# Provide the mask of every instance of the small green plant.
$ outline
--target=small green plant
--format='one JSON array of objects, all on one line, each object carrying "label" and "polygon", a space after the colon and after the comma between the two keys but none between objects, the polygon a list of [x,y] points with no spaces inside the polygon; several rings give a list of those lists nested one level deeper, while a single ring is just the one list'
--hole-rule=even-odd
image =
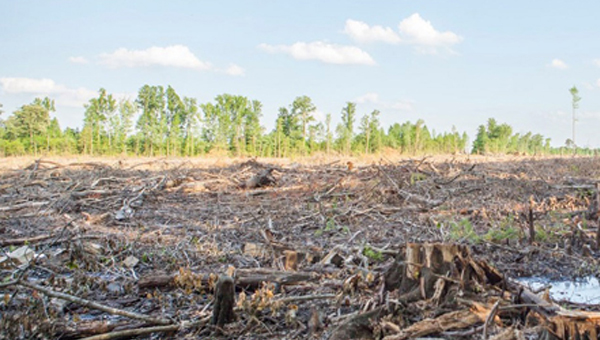
[{"label": "small green plant", "polygon": [[322,236],[324,232],[332,232],[339,231],[349,235],[350,231],[350,230],[348,226],[338,226],[333,218],[328,218],[328,219],[325,224],[325,227],[319,229],[315,231],[314,235],[317,237]]},{"label": "small green plant", "polygon": [[536,233],[536,240],[542,242],[557,242],[561,240],[566,234],[570,233],[570,228],[561,222],[557,222],[549,226],[545,226],[536,225],[535,231]]},{"label": "small green plant", "polygon": [[383,255],[381,252],[377,251],[376,251],[369,246],[368,245],[363,248],[363,255],[372,260],[379,262],[383,261]]},{"label": "small green plant", "polygon": [[512,226],[509,226],[505,228],[499,227],[501,228],[495,228],[491,229],[485,234],[483,238],[488,241],[497,243],[502,241],[509,240],[518,239],[520,232],[520,230]]},{"label": "small green plant", "polygon": [[336,226],[335,222],[333,218],[329,218],[326,223],[325,227],[325,231],[330,231],[334,230]]},{"label": "small green plant", "polygon": [[538,228],[536,229],[535,238],[540,242],[545,242],[549,241],[550,237],[550,236],[547,231],[543,228]]},{"label": "small green plant", "polygon": [[413,185],[417,182],[420,181],[427,179],[427,175],[420,173],[411,173],[410,180],[410,184]]},{"label": "small green plant", "polygon": [[481,242],[481,237],[476,233],[472,224],[467,218],[461,220],[457,223],[452,221],[449,226],[449,239],[456,241],[466,241],[472,243],[477,243]]},{"label": "small green plant", "polygon": [[502,221],[498,227],[490,229],[484,236],[483,238],[488,241],[493,242],[500,242],[519,238],[523,232],[519,229],[514,227],[514,216],[510,215],[503,221]]}]

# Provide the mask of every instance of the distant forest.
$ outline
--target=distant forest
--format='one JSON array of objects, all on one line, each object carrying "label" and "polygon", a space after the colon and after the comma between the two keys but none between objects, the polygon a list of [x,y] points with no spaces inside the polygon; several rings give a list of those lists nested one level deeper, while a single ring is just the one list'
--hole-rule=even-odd
[{"label": "distant forest", "polygon": [[569,153],[590,154],[595,150],[576,148],[567,140],[565,147],[551,148],[549,138],[529,132],[524,134],[514,133],[511,125],[498,123],[493,117],[480,127],[470,146],[467,132],[461,133],[454,128],[448,132],[437,133],[429,129],[423,121],[395,123],[388,127],[381,126],[379,119],[380,111],[376,110],[357,118],[356,103],[347,102],[340,112],[342,121],[336,126],[331,125],[331,114],[327,114],[324,122],[317,122],[314,117],[316,107],[308,96],[300,96],[287,106],[280,107],[273,130],[269,132],[261,125],[262,103],[240,95],[220,94],[211,102],[201,104],[194,98],[180,97],[172,87],[143,85],[139,91],[136,99],[118,101],[104,89],[100,89],[97,96],[84,105],[84,120],[82,129],[61,128],[57,119],[51,116],[56,109],[52,98],[37,98],[31,103],[22,106],[5,119],[0,119],[0,156],[39,155],[67,155],[74,154],[97,155],[176,156],[222,155],[270,157],[285,157],[306,156],[317,153],[344,155],[374,154],[386,150],[393,150],[406,155],[467,153],[482,154],[565,154]]}]

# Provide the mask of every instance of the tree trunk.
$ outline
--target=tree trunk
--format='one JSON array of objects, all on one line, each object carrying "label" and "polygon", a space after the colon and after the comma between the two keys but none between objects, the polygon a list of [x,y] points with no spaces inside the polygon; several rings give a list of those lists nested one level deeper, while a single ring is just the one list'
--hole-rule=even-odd
[{"label": "tree trunk", "polygon": [[91,124],[90,139],[90,155],[93,155],[93,135],[94,137],[93,128],[93,124]]},{"label": "tree trunk", "polygon": [[30,148],[33,144],[34,150],[34,155],[37,155],[37,148],[34,142],[33,135],[33,131],[34,130],[30,129]]}]

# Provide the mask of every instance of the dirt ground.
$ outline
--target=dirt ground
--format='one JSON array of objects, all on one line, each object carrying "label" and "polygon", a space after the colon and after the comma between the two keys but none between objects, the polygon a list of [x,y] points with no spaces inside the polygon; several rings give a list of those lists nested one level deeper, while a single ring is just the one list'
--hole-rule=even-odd
[{"label": "dirt ground", "polygon": [[[175,159],[11,158],[0,161],[0,243],[4,257],[1,261],[0,339],[37,338],[82,338],[124,331],[120,338],[169,339],[173,338],[308,339],[336,338],[336,328],[357,314],[376,310],[382,303],[385,275],[407,244],[444,243],[467,245],[473,257],[494,267],[505,277],[577,277],[599,274],[597,243],[596,184],[600,178],[600,158],[477,157],[463,156],[399,158],[377,157],[358,159],[317,157],[309,159]],[[214,305],[214,289],[218,275],[230,275],[236,280],[234,321],[221,328],[209,324]],[[404,322],[409,326],[427,316],[440,315],[442,307],[407,305]],[[375,330],[380,334],[365,338],[394,338],[402,330],[401,323],[388,320]],[[431,333],[438,338],[484,339],[480,332],[467,333],[482,323],[460,333],[447,329]],[[512,317],[501,316],[514,329],[526,329]],[[136,333],[132,332],[150,325],[173,328]],[[266,185],[258,187],[252,177],[263,173]],[[24,261],[13,253],[19,249],[31,255]],[[501,333],[504,327],[486,328],[487,334]],[[115,309],[103,311],[88,301]],[[69,301],[55,292],[82,299]],[[594,306],[575,306],[592,311]]]}]

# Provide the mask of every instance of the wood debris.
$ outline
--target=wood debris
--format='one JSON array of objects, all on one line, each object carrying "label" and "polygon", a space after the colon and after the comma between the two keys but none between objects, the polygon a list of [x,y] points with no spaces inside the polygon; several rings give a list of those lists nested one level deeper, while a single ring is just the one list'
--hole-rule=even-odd
[{"label": "wood debris", "polygon": [[596,158],[526,158],[509,161],[458,156],[452,159],[407,159],[391,162],[384,158],[370,165],[355,159],[315,164],[287,164],[255,159],[231,164],[201,166],[164,159],[126,165],[127,161],[62,163],[41,159],[28,166],[0,172],[0,326],[6,338],[108,339],[142,337],[157,339],[186,338],[309,339],[596,339],[600,330],[600,309],[593,305],[583,305],[553,300],[547,289],[536,292],[513,279],[522,276],[556,277],[593,274],[598,265],[600,232],[598,221],[600,167]]}]

